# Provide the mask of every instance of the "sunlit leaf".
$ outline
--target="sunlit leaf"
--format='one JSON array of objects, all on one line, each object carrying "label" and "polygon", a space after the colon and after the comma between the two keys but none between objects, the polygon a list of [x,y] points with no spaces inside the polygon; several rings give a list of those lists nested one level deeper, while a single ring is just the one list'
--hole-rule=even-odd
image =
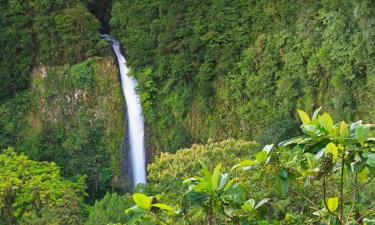
[{"label": "sunlit leaf", "polygon": [[243,160],[245,161],[241,161],[240,164],[242,166],[252,166],[256,165],[256,161],[252,160]]},{"label": "sunlit leaf", "polygon": [[335,197],[327,199],[327,205],[328,209],[332,212],[334,212],[338,207],[339,200],[338,197]]},{"label": "sunlit leaf", "polygon": [[241,207],[244,211],[249,212],[249,213],[253,211],[255,206],[255,201],[254,199],[250,199],[246,201],[245,204],[244,203]]},{"label": "sunlit leaf", "polygon": [[318,115],[320,111],[322,108],[323,107],[319,107],[319,108],[315,110],[312,116],[312,120],[314,120],[318,118]]},{"label": "sunlit leaf", "polygon": [[140,208],[148,210],[151,208],[152,199],[149,197],[141,193],[137,193],[133,194],[133,199],[134,201]]},{"label": "sunlit leaf", "polygon": [[326,145],[325,150],[325,154],[331,153],[333,157],[333,161],[335,162],[338,156],[338,149],[336,145],[334,143],[330,142],[330,143]]},{"label": "sunlit leaf", "polygon": [[215,168],[211,178],[212,189],[215,190],[217,190],[219,185],[219,180],[220,172],[222,165],[220,162]]},{"label": "sunlit leaf", "polygon": [[343,120],[340,124],[340,137],[345,138],[347,138],[349,135],[349,131],[348,126]]},{"label": "sunlit leaf", "polygon": [[256,160],[261,164],[265,163],[267,159],[268,155],[266,151],[260,151],[262,152],[258,152],[256,155]]},{"label": "sunlit leaf", "polygon": [[165,204],[159,203],[151,205],[154,207],[155,207],[165,210],[169,211],[173,211],[174,209],[170,206]]},{"label": "sunlit leaf", "polygon": [[299,116],[303,124],[305,125],[309,124],[311,120],[310,119],[309,115],[305,112],[301,110],[297,110],[299,114]]},{"label": "sunlit leaf", "polygon": [[359,183],[364,184],[367,180],[369,172],[368,168],[366,167],[364,167],[361,172],[358,173],[358,179]]},{"label": "sunlit leaf", "polygon": [[322,127],[329,133],[331,133],[333,128],[333,121],[330,115],[326,113],[324,113],[324,114],[318,117],[319,122]]},{"label": "sunlit leaf", "polygon": [[269,201],[269,199],[267,198],[263,198],[265,199],[260,200],[256,205],[254,208],[255,211],[257,209]]}]

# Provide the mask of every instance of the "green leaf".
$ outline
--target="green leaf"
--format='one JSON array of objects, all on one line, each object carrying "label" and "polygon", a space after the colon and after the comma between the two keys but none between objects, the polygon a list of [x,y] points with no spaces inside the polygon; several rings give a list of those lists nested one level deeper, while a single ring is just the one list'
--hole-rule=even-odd
[{"label": "green leaf", "polygon": [[345,138],[347,138],[349,135],[349,131],[348,126],[343,120],[340,124],[340,137]]},{"label": "green leaf", "polygon": [[165,204],[159,203],[151,205],[154,207],[158,207],[157,208],[169,211],[173,211],[174,209],[170,206]]},{"label": "green leaf", "polygon": [[358,173],[358,179],[360,184],[364,184],[367,180],[369,172],[368,168],[366,167],[364,167],[361,172]]},{"label": "green leaf", "polygon": [[318,167],[319,165],[318,161],[315,156],[316,155],[314,155],[310,153],[305,153],[304,155],[307,160],[309,169],[314,169]]},{"label": "green leaf", "polygon": [[151,208],[152,199],[149,197],[141,193],[137,193],[133,194],[133,199],[134,201],[140,208],[148,210]]},{"label": "green leaf", "polygon": [[262,150],[267,152],[268,155],[271,151],[274,145],[275,144],[268,144],[270,145],[265,145],[263,149]]},{"label": "green leaf", "polygon": [[255,211],[257,209],[269,201],[269,198],[265,198],[263,199],[257,203],[255,207],[254,208]]},{"label": "green leaf", "polygon": [[242,187],[238,184],[234,184],[226,189],[220,197],[222,199],[227,202],[238,204],[242,204],[244,200],[245,196],[245,193]]},{"label": "green leaf", "polygon": [[331,133],[333,128],[333,121],[330,115],[326,113],[324,113],[324,114],[318,117],[319,123],[325,130],[326,131],[329,133]]},{"label": "green leaf", "polygon": [[204,179],[207,184],[208,187],[206,188],[211,189],[212,186],[211,179],[212,176],[208,169],[208,168],[203,162],[199,161],[202,167],[202,171],[204,175]]},{"label": "green leaf", "polygon": [[214,190],[218,190],[219,182],[220,171],[222,166],[221,162],[220,164],[218,164],[215,168],[211,178],[212,189]]},{"label": "green leaf", "polygon": [[267,159],[268,155],[266,151],[260,151],[262,152],[258,152],[256,155],[256,160],[261,164],[265,163]]},{"label": "green leaf", "polygon": [[367,139],[369,132],[369,128],[363,125],[358,125],[355,129],[355,138],[359,144],[360,143],[363,144]]},{"label": "green leaf", "polygon": [[245,204],[244,204],[240,207],[245,211],[251,213],[254,209],[255,205],[255,201],[254,199],[250,199],[246,201]]},{"label": "green leaf", "polygon": [[319,108],[315,110],[312,116],[312,120],[314,120],[318,118],[318,115],[320,111],[322,108],[323,107],[319,107]]},{"label": "green leaf", "polygon": [[288,180],[279,176],[278,177],[277,179],[276,177],[275,187],[276,191],[281,197],[285,197],[287,195],[289,188]]},{"label": "green leaf", "polygon": [[209,199],[209,196],[205,193],[201,192],[197,192],[191,191],[192,192],[188,192],[187,197],[188,200],[191,205],[194,205],[203,206],[205,202]]},{"label": "green leaf", "polygon": [[335,162],[338,156],[338,149],[336,145],[334,143],[330,142],[330,143],[326,145],[325,150],[325,154],[331,153],[333,156],[333,162]]},{"label": "green leaf", "polygon": [[327,201],[327,205],[328,209],[332,212],[334,212],[338,207],[339,200],[338,197],[332,197],[334,198],[329,198]]},{"label": "green leaf", "polygon": [[375,168],[375,153],[373,153],[367,152],[366,156],[367,156],[366,164],[370,167]]},{"label": "green leaf", "polygon": [[224,189],[224,188],[228,182],[229,180],[229,174],[227,173],[223,174],[221,174],[219,179],[219,183],[218,190],[220,190]]},{"label": "green leaf", "polygon": [[256,165],[256,161],[252,160],[243,160],[245,161],[241,161],[240,164],[242,166],[252,166]]},{"label": "green leaf", "polygon": [[304,137],[298,136],[299,137],[294,137],[285,141],[280,142],[278,145],[280,147],[285,147],[292,144],[297,144],[301,141],[304,140]]},{"label": "green leaf", "polygon": [[305,125],[309,124],[311,120],[310,119],[309,115],[305,112],[301,110],[297,110],[299,114],[299,116],[303,124]]}]

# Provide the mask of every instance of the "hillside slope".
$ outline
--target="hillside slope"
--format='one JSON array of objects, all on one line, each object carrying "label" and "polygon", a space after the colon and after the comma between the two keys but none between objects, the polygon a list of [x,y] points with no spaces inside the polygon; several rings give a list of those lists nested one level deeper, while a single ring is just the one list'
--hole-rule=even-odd
[{"label": "hillside slope", "polygon": [[265,143],[278,141],[296,132],[295,108],[300,108],[310,111],[322,106],[337,119],[355,120],[361,118],[369,122],[375,120],[375,69],[375,35],[374,31],[375,17],[375,3],[369,0],[351,1],[279,1],[273,0],[251,1],[219,1],[215,2],[183,1],[165,3],[161,1],[114,1],[111,20],[112,34],[122,41],[125,48],[128,62],[134,75],[138,78],[148,126],[151,133],[151,146],[156,151],[173,151],[196,142],[205,142],[210,138],[221,140],[228,138],[255,139]]}]

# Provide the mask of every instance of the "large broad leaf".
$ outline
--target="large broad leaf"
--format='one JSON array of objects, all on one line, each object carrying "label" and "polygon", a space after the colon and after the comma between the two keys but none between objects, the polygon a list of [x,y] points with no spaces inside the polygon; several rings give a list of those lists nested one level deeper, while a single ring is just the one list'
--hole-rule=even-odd
[{"label": "large broad leaf", "polygon": [[223,200],[227,202],[238,204],[242,204],[244,200],[245,196],[245,194],[243,188],[239,184],[235,184],[233,185],[232,185],[225,190],[220,197]]},{"label": "large broad leaf", "polygon": [[329,198],[327,201],[327,206],[330,211],[333,212],[338,208],[338,204],[339,200],[338,197],[332,197],[334,198]]},{"label": "large broad leaf", "polygon": [[325,130],[326,131],[330,134],[332,132],[333,128],[333,121],[330,115],[326,113],[324,113],[324,114],[318,117],[319,122],[320,124]]},{"label": "large broad leaf", "polygon": [[299,116],[303,124],[305,125],[309,124],[311,120],[310,119],[310,118],[307,113],[301,110],[297,110],[299,114]]},{"label": "large broad leaf", "polygon": [[355,138],[359,144],[360,143],[363,144],[367,139],[369,132],[369,128],[367,126],[363,125],[360,125],[355,128]]},{"label": "large broad leaf", "polygon": [[229,180],[229,174],[227,173],[223,174],[221,174],[219,179],[219,183],[218,190],[220,190],[224,189],[224,188],[228,182]]},{"label": "large broad leaf", "polygon": [[149,197],[141,193],[137,193],[133,194],[133,199],[134,201],[140,208],[148,210],[151,208],[152,199]]},{"label": "large broad leaf", "polygon": [[338,149],[336,145],[334,143],[330,142],[330,143],[326,145],[325,150],[325,154],[331,153],[333,157],[333,161],[335,162],[338,156]]},{"label": "large broad leaf", "polygon": [[193,205],[197,205],[203,207],[205,202],[208,201],[209,197],[206,193],[200,192],[196,192],[192,191],[187,193],[187,198],[190,204]]},{"label": "large broad leaf", "polygon": [[309,136],[319,136],[324,133],[320,130],[320,128],[319,130],[317,126],[313,125],[302,125],[301,128],[303,132]]},{"label": "large broad leaf", "polygon": [[280,142],[278,145],[280,147],[285,147],[289,145],[296,144],[297,144],[301,141],[304,140],[304,137],[298,136],[300,137],[295,137],[287,140],[285,141]]},{"label": "large broad leaf", "polygon": [[219,182],[220,171],[222,166],[221,162],[220,164],[218,164],[215,168],[211,178],[212,189],[214,190],[218,190]]},{"label": "large broad leaf", "polygon": [[276,178],[275,187],[276,191],[281,197],[285,197],[287,195],[289,188],[288,180],[279,176]]}]

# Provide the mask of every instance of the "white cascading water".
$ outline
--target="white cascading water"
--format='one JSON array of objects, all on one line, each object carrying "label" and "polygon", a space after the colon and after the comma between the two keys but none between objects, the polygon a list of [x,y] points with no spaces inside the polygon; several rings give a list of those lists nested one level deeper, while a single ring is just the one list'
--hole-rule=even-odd
[{"label": "white cascading water", "polygon": [[108,35],[100,35],[105,39],[110,42],[118,60],[119,67],[121,78],[123,93],[125,97],[127,108],[128,122],[129,142],[131,159],[131,163],[133,182],[134,186],[140,183],[146,183],[145,153],[144,134],[144,119],[142,113],[142,107],[140,103],[140,99],[136,91],[137,83],[136,79],[132,76],[128,76],[129,69],[126,66],[126,61],[120,50],[120,45],[118,41],[110,38]]}]

